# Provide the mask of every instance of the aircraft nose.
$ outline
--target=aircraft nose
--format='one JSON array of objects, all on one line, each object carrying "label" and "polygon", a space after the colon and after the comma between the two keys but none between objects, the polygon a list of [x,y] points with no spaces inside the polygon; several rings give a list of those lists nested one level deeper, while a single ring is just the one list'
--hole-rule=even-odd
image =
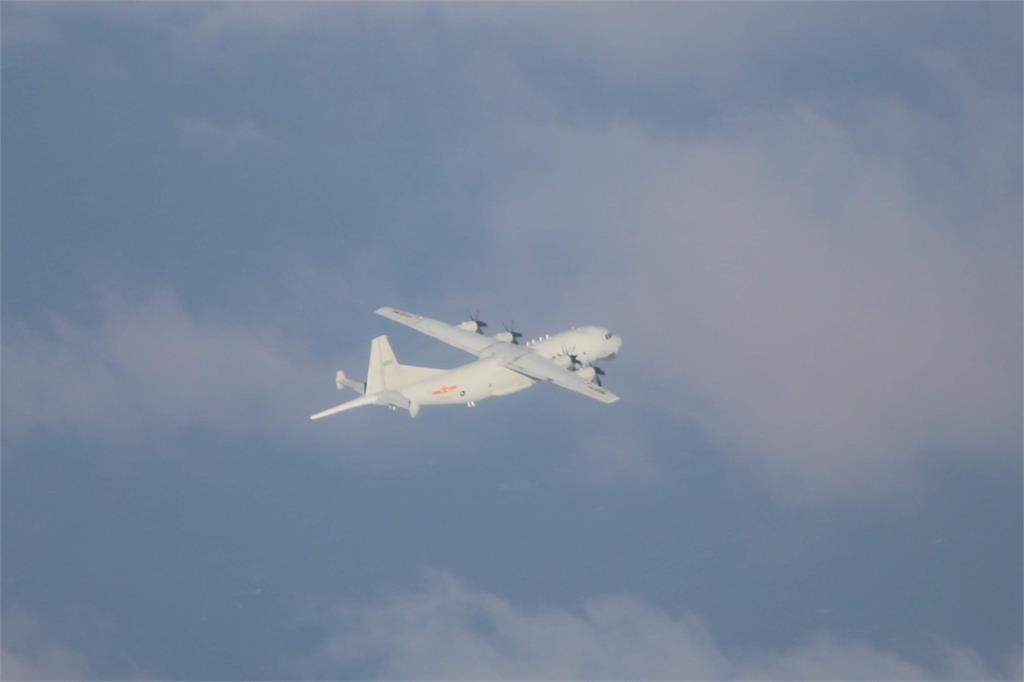
[{"label": "aircraft nose", "polygon": [[612,354],[613,357],[618,354],[621,347],[623,341],[621,337],[617,335],[613,335],[611,339],[613,351]]}]

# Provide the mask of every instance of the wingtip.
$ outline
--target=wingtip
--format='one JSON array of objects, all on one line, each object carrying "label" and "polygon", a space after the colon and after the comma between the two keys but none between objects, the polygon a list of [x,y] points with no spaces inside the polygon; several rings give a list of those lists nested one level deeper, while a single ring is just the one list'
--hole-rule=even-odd
[{"label": "wingtip", "polygon": [[422,315],[415,314],[399,308],[391,306],[384,306],[375,311],[378,315],[397,322],[407,324],[413,322],[417,322],[423,319]]}]

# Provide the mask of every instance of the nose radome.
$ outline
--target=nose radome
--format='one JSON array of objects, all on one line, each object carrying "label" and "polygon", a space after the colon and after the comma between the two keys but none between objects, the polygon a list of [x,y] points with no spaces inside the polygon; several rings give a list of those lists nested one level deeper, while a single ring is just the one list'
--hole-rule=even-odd
[{"label": "nose radome", "polygon": [[614,352],[617,353],[621,347],[623,341],[621,337],[617,335],[613,335],[612,339],[614,346]]}]

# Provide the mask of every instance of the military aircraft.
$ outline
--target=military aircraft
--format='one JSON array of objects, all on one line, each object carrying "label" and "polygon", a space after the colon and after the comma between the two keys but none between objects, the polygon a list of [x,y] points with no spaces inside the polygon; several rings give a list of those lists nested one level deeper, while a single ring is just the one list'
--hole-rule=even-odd
[{"label": "military aircraft", "polygon": [[488,325],[479,319],[479,312],[456,326],[391,307],[381,307],[375,313],[476,356],[477,360],[453,369],[438,369],[399,364],[386,335],[372,339],[366,382],[349,379],[343,371],[336,372],[337,389],[349,388],[363,395],[310,416],[314,420],[366,405],[377,405],[406,410],[415,418],[423,405],[473,405],[491,396],[503,396],[523,390],[542,380],[606,403],[612,403],[620,399],[602,386],[601,376],[605,373],[594,362],[616,357],[623,340],[602,327],[584,326],[520,343],[521,334],[512,325],[494,336],[486,336],[482,329]]}]

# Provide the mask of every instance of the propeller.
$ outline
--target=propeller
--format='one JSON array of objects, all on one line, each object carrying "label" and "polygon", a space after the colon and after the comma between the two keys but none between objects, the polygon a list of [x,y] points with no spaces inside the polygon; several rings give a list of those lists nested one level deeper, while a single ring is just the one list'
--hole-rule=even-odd
[{"label": "propeller", "polygon": [[483,333],[482,329],[488,326],[488,324],[480,319],[480,312],[478,308],[475,313],[470,313],[470,320],[476,324],[477,329],[477,333]]},{"label": "propeller", "polygon": [[592,381],[599,386],[603,386],[602,377],[606,374],[604,370],[598,366],[587,363],[583,363],[575,353],[571,352],[567,347],[562,346],[562,355],[569,359],[569,371],[577,371],[586,368],[593,370],[593,374]]},{"label": "propeller", "polygon": [[478,308],[474,314],[472,311],[466,310],[469,314],[469,320],[460,323],[458,326],[463,329],[481,334],[483,334],[483,328],[488,326],[486,322],[482,321],[479,316],[479,310]]},{"label": "propeller", "polygon": [[508,326],[504,326],[505,332],[510,338],[510,342],[514,344],[518,344],[519,343],[518,339],[522,337],[522,333],[515,330],[514,320],[512,320]]}]

